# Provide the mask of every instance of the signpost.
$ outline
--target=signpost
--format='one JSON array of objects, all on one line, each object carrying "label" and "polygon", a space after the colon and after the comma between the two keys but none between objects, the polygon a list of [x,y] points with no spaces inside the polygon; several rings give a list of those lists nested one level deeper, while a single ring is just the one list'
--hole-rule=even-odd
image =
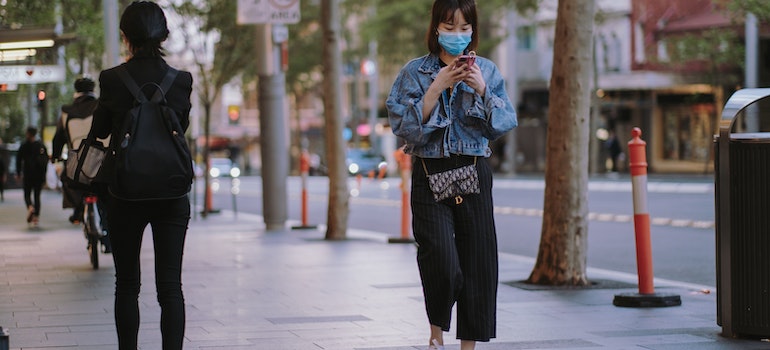
[{"label": "signpost", "polygon": [[7,66],[0,66],[0,84],[31,84],[53,82],[61,82],[65,80],[65,70],[63,66],[51,65],[11,65]]},{"label": "signpost", "polygon": [[289,172],[287,140],[285,136],[287,128],[285,121],[285,77],[284,72],[288,67],[288,54],[287,50],[288,30],[285,25],[300,22],[300,0],[238,0],[237,23],[241,25],[256,24],[256,43],[258,55],[256,61],[259,78],[258,89],[262,147],[261,146],[262,162],[264,220],[268,231],[283,230],[288,214],[287,206],[286,181]]},{"label": "signpost", "polygon": [[300,0],[238,0],[237,24],[294,24],[300,22]]}]

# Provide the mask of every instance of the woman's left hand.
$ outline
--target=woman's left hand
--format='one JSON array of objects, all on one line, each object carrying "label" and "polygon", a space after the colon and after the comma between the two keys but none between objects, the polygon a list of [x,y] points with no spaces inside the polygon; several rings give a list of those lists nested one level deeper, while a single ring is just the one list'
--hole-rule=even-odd
[{"label": "woman's left hand", "polygon": [[478,65],[474,64],[468,68],[466,68],[470,70],[470,74],[463,80],[466,84],[475,90],[482,98],[485,94],[486,86],[481,70]]}]

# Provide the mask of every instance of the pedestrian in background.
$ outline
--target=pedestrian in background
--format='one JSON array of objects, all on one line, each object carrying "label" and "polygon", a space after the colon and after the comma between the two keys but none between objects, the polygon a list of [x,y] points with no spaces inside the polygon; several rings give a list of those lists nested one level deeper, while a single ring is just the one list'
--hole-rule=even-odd
[{"label": "pedestrian in background", "polygon": [[37,226],[41,208],[40,205],[40,199],[42,187],[46,179],[46,172],[49,158],[47,150],[45,146],[41,141],[37,139],[37,128],[33,127],[28,127],[25,134],[25,141],[20,146],[17,155],[16,161],[17,179],[23,179],[23,187],[25,204],[27,209],[27,222]]},{"label": "pedestrian in background", "polygon": [[[413,156],[411,201],[413,216],[413,233],[418,246],[417,257],[430,329],[429,349],[443,349],[443,332],[449,331],[452,309],[457,303],[457,334],[462,350],[474,349],[477,341],[488,341],[496,336],[496,301],[498,278],[498,257],[492,198],[492,170],[486,159],[492,154],[488,143],[517,126],[517,118],[505,88],[504,80],[495,64],[484,57],[475,57],[475,62],[462,54],[477,48],[479,35],[475,0],[436,0],[432,7],[432,15],[427,35],[428,54],[410,61],[401,70],[386,101],[390,123],[394,134],[406,140],[405,152]],[[463,177],[467,182],[453,183],[448,187],[441,187],[440,174]],[[441,199],[440,188],[449,188],[450,198]],[[472,188],[458,192],[451,188]]]},{"label": "pedestrian in background", "polygon": [[[140,320],[138,298],[140,290],[140,255],[143,233],[147,225],[151,225],[155,255],[155,280],[158,300],[161,310],[160,325],[162,336],[162,349],[167,350],[182,349],[185,330],[185,306],[181,283],[182,260],[184,243],[190,217],[190,202],[187,196],[175,199],[129,201],[110,196],[108,203],[109,229],[116,274],[115,307],[115,320],[120,350],[136,350]],[[105,138],[110,135],[119,134],[124,124],[127,112],[134,106],[134,98],[119,76],[118,70],[122,65],[139,86],[149,82],[160,84],[170,67],[163,58],[164,52],[162,45],[169,35],[166,18],[162,10],[156,3],[148,1],[134,1],[123,11],[119,27],[130,57],[125,63],[101,72],[99,77],[100,91],[98,106],[94,113],[94,121],[89,138]],[[175,111],[181,125],[186,130],[189,124],[189,115],[191,107],[192,77],[189,72],[180,71],[166,93],[166,104]],[[111,137],[110,148],[115,150],[122,137]]]},{"label": "pedestrian in background", "polygon": [[[65,143],[69,149],[74,150],[79,149],[81,142],[86,138],[90,131],[93,117],[93,113],[97,105],[97,99],[94,93],[95,82],[89,78],[79,78],[74,83],[75,92],[73,103],[61,107],[62,112],[57,123],[57,128],[52,141],[52,156],[51,161],[55,162],[60,159]],[[66,182],[62,182],[63,194],[73,208],[73,213],[68,220],[74,224],[78,224],[82,218],[84,209],[83,199],[82,201],[83,192],[72,188]]]},{"label": "pedestrian in background", "polygon": [[620,142],[614,130],[609,130],[609,136],[605,144],[608,152],[611,164],[610,169],[611,173],[617,173],[619,170],[619,163],[621,160],[623,152]]}]

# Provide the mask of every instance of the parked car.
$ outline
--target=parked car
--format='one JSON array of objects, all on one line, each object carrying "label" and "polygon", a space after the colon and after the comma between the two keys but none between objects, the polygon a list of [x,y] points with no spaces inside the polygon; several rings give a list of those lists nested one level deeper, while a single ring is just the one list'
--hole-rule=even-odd
[{"label": "parked car", "polygon": [[361,175],[366,175],[371,171],[378,173],[382,167],[387,167],[387,163],[384,156],[380,155],[368,150],[358,149],[348,149],[346,155],[346,164],[349,174],[354,175],[363,174]]},{"label": "parked car", "polygon": [[238,166],[234,163],[228,158],[210,158],[210,166],[209,173],[212,178],[225,177],[231,177],[236,178],[240,176],[241,172]]}]

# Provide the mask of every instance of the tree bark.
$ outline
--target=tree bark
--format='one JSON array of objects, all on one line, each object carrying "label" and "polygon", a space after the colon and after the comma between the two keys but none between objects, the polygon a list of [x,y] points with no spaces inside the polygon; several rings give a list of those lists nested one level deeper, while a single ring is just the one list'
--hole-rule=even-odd
[{"label": "tree bark", "polygon": [[572,285],[579,286],[588,284],[586,273],[587,236],[588,230],[587,217],[588,143],[589,139],[591,76],[592,70],[592,41],[594,24],[595,0],[559,0],[554,41],[554,55],[549,100],[544,209],[540,246],[535,266],[528,280],[529,283],[549,285]]},{"label": "tree bark", "polygon": [[339,43],[340,31],[339,0],[321,0],[321,17],[324,43],[323,48],[323,63],[324,111],[325,127],[324,131],[329,182],[329,193],[326,240],[342,240],[346,238],[347,222],[349,211],[349,194],[347,186],[347,172],[345,168],[345,145],[342,136],[343,124],[341,118],[341,65],[342,57]]}]

